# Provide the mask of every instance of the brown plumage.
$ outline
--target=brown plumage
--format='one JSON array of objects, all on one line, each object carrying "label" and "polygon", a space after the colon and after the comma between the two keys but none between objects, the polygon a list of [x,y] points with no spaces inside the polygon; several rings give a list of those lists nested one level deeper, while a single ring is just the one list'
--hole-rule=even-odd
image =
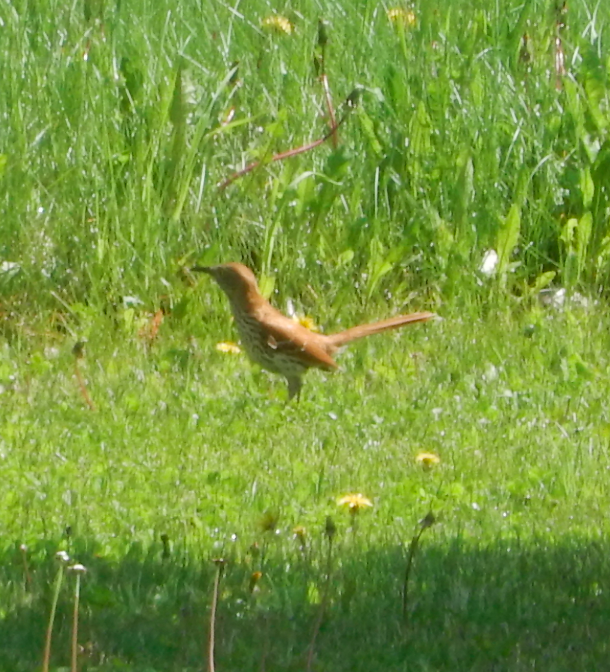
[{"label": "brown plumage", "polygon": [[260,294],[255,276],[249,268],[239,263],[228,263],[209,267],[197,266],[191,270],[209,274],[214,278],[229,299],[236,326],[243,346],[250,359],[265,369],[283,375],[287,380],[290,399],[299,394],[302,384],[302,376],[307,369],[314,367],[331,371],[338,366],[332,356],[341,346],[358,339],[409,324],[431,320],[435,315],[429,312],[420,312],[407,315],[401,315],[371,324],[359,325],[338,333],[327,335],[313,332],[279,312]]}]

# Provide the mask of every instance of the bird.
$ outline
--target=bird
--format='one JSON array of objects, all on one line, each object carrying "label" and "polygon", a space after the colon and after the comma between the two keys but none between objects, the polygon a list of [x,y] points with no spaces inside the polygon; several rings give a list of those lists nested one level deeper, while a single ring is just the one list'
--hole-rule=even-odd
[{"label": "bird", "polygon": [[343,346],[364,337],[411,324],[431,320],[437,316],[432,312],[420,312],[392,317],[381,321],[356,326],[343,331],[326,335],[314,332],[274,308],[260,293],[256,277],[252,270],[241,263],[232,262],[209,266],[195,266],[190,269],[194,272],[207,274],[212,277],[228,297],[237,330],[243,347],[250,360],[267,370],[285,377],[288,385],[288,399],[299,398],[302,385],[302,376],[310,367],[329,371],[339,368],[332,356]]}]

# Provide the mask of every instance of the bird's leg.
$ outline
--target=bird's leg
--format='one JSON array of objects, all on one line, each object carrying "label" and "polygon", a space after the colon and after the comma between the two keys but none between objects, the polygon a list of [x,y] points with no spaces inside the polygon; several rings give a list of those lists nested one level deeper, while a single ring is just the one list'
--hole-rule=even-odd
[{"label": "bird's leg", "polygon": [[288,385],[288,395],[289,393],[288,401],[292,400],[296,396],[297,398],[297,402],[300,398],[300,393],[302,385],[302,380],[300,376],[286,376],[287,381]]}]

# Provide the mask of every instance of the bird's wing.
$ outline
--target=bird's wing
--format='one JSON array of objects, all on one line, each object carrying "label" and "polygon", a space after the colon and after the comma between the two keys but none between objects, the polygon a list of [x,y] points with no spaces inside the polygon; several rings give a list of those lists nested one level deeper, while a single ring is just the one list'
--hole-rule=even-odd
[{"label": "bird's wing", "polygon": [[324,336],[317,334],[279,313],[273,310],[273,314],[266,315],[265,324],[269,332],[268,345],[280,352],[294,355],[302,360],[306,366],[330,370],[337,368],[336,363],[324,347],[323,340]]}]

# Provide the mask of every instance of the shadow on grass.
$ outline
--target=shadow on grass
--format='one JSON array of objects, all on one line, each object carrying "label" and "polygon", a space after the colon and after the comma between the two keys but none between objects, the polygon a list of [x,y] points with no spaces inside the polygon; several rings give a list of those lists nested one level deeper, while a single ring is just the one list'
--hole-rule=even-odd
[{"label": "shadow on grass", "polygon": [[[325,619],[317,639],[313,669],[352,672],[378,670],[607,670],[609,656],[610,608],[607,543],[570,539],[555,544],[506,542],[480,549],[460,541],[437,546],[425,541],[415,561],[410,584],[408,625],[401,623],[401,591],[406,557],[400,549],[362,553],[338,551]],[[79,641],[82,645],[81,670],[206,670],[205,655],[210,600],[215,568],[211,562],[173,553],[164,560],[158,547],[148,552],[134,545],[119,562],[80,552],[77,558],[89,568],[81,592]],[[252,571],[260,569],[261,558],[246,556],[242,562],[229,563],[222,583],[217,624],[216,661],[217,670],[304,670],[323,583],[323,563],[310,561],[307,552],[296,552],[276,563],[268,558],[253,593]],[[0,671],[18,672],[39,668],[57,563],[50,552],[38,551],[29,562],[27,579],[21,551],[11,548],[0,556]],[[56,619],[52,660],[55,667],[68,665],[73,581],[66,575]]]}]

